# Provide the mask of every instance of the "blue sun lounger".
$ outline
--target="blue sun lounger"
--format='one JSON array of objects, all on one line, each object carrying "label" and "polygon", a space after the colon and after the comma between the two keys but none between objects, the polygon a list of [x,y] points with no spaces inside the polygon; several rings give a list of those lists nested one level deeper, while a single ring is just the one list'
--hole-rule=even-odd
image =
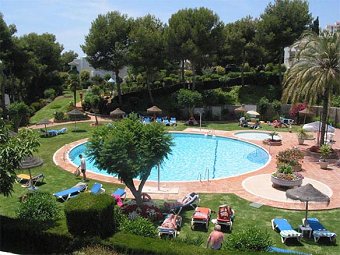
[{"label": "blue sun lounger", "polygon": [[78,184],[71,188],[58,192],[53,194],[55,197],[63,202],[64,202],[70,199],[71,198],[75,197],[87,189],[87,184],[82,183],[78,183]]},{"label": "blue sun lounger", "polygon": [[126,197],[126,193],[125,189],[117,188],[112,194],[112,196],[119,196],[123,201]]},{"label": "blue sun lounger", "polygon": [[282,218],[276,218],[271,220],[273,230],[277,230],[280,234],[282,243],[285,243],[287,239],[294,238],[295,238],[299,241],[301,240],[302,236],[303,235],[292,228],[292,227],[286,219]]},{"label": "blue sun lounger", "polygon": [[307,253],[306,253],[293,250],[279,248],[277,247],[271,246],[268,248],[268,252],[273,252],[278,253],[289,254],[306,255],[312,255]]},{"label": "blue sun lounger", "polygon": [[102,184],[100,183],[96,183],[98,182],[94,183],[91,189],[90,190],[91,193],[94,194],[99,194],[105,192],[105,189],[104,189]]},{"label": "blue sun lounger", "polygon": [[336,242],[336,233],[332,232],[328,230],[321,224],[317,218],[308,218],[307,221],[307,225],[311,228],[313,232],[312,232],[314,239],[315,242],[317,242],[322,238],[324,237],[329,238],[330,242]]}]

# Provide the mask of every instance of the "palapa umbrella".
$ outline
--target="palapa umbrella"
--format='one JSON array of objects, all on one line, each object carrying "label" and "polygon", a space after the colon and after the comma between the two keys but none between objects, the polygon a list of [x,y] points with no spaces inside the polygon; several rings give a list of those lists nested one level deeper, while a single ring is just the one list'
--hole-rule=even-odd
[{"label": "palapa umbrella", "polygon": [[162,112],[162,110],[156,106],[153,106],[149,108],[148,107],[147,112],[149,114],[161,114]]},{"label": "palapa umbrella", "polygon": [[256,116],[261,114],[255,111],[251,110],[246,112],[246,113],[250,115],[255,115]]},{"label": "palapa umbrella", "polygon": [[[321,131],[321,127],[322,123],[320,121],[316,121],[314,122],[308,123],[302,126],[303,130],[311,132],[319,132]],[[330,133],[334,133],[335,132],[335,128],[331,126],[326,124],[326,132]]]},{"label": "palapa umbrella", "polygon": [[125,115],[125,112],[120,109],[121,108],[116,108],[115,110],[110,112],[110,116],[112,116],[114,118],[119,117],[123,117],[121,116]]},{"label": "palapa umbrella", "polygon": [[47,119],[44,119],[40,121],[36,124],[40,125],[44,125],[45,127],[45,132],[47,136],[47,125],[53,123],[51,121]]},{"label": "palapa umbrella", "polygon": [[304,117],[304,123],[305,123],[307,115],[308,116],[312,116],[316,114],[311,110],[309,108],[305,108],[305,109],[298,112],[299,115],[303,115]]},{"label": "palapa umbrella", "polygon": [[246,112],[245,106],[243,103],[241,106],[235,109],[234,110],[235,113],[242,113]]},{"label": "palapa umbrella", "polygon": [[75,128],[73,129],[76,129],[76,122],[78,117],[83,116],[83,112],[75,108],[75,109],[72,110],[66,113],[71,117],[71,115],[74,120],[75,122]]},{"label": "palapa umbrella", "polygon": [[37,167],[43,164],[43,160],[41,158],[32,156],[31,156],[24,158],[20,163],[19,168],[22,169],[28,169],[30,178],[29,186],[30,187],[28,188],[33,190],[37,188],[33,186],[31,170],[31,168]]},{"label": "palapa umbrella", "polygon": [[[330,200],[329,196],[328,196],[317,189],[311,184],[309,183],[306,185],[292,189],[287,190],[286,193],[286,197],[295,200],[299,200],[306,203],[306,207],[305,218],[306,220],[307,219],[308,211],[308,202],[312,201],[315,202],[325,202],[329,205]],[[304,225],[305,227],[307,222],[305,219]]]}]

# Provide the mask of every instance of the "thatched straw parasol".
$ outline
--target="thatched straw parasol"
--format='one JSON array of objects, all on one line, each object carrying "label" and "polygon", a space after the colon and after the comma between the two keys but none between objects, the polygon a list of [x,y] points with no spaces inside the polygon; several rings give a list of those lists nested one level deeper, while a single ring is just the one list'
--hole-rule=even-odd
[{"label": "thatched straw parasol", "polygon": [[114,118],[116,118],[121,117],[125,115],[125,112],[120,109],[121,108],[116,108],[114,111],[110,112],[110,116]]},{"label": "thatched straw parasol", "polygon": [[147,112],[149,114],[161,114],[162,112],[162,110],[156,106],[153,106],[149,108],[148,107]]},{"label": "thatched straw parasol", "polygon": [[235,113],[242,113],[246,112],[245,106],[243,103],[241,106],[235,109],[234,110]]},{"label": "thatched straw parasol", "polygon": [[32,180],[31,168],[34,168],[39,166],[43,164],[43,160],[41,158],[32,156],[31,156],[24,158],[20,163],[19,168],[22,169],[28,169],[30,178],[29,186],[29,190],[30,189],[34,190],[38,188],[34,187]]},{"label": "thatched straw parasol", "polygon": [[[299,200],[306,203],[306,207],[305,218],[307,221],[308,209],[308,202],[312,201],[315,202],[325,202],[329,205],[330,200],[329,196],[328,196],[317,189],[311,184],[309,183],[305,185],[297,188],[287,190],[286,193],[287,198],[289,198],[295,200]],[[306,224],[306,220],[305,223],[303,224]]]},{"label": "thatched straw parasol", "polygon": [[53,123],[51,121],[47,119],[44,119],[40,121],[36,124],[40,125],[44,125],[45,127],[45,131],[47,135],[47,125]]},{"label": "thatched straw parasol", "polygon": [[75,123],[75,128],[73,129],[76,129],[76,123],[77,119],[80,119],[84,114],[83,112],[75,108],[76,109],[74,109],[71,111],[67,112],[68,115],[73,119],[74,119]]}]

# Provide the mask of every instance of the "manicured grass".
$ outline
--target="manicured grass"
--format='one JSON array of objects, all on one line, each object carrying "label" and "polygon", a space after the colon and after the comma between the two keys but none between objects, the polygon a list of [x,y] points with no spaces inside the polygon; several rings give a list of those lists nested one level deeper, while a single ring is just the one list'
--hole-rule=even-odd
[{"label": "manicured grass", "polygon": [[[40,120],[45,119],[50,119],[54,118],[54,113],[58,111],[59,112],[65,112],[65,114],[68,110],[68,107],[71,101],[72,103],[73,101],[73,92],[71,91],[65,91],[63,95],[58,97],[50,103],[35,113],[35,115],[30,118],[30,122],[31,124],[35,124],[39,122]],[[80,100],[79,95],[79,91],[77,91],[77,101],[79,101]]]},{"label": "manicured grass", "polygon": [[[200,206],[209,207],[216,212],[219,205],[227,203],[232,205],[236,212],[236,216],[232,232],[236,232],[255,225],[260,228],[268,231],[275,245],[282,248],[291,249],[314,254],[329,254],[333,255],[340,254],[340,250],[339,246],[330,245],[327,243],[317,244],[312,240],[304,240],[300,243],[292,242],[287,245],[281,243],[279,234],[272,230],[270,220],[275,217],[282,217],[287,218],[293,227],[297,227],[304,216],[304,211],[294,211],[278,209],[265,206],[257,209],[249,206],[250,202],[240,198],[232,194],[200,194],[201,199]],[[65,144],[87,137],[90,137],[95,127],[91,127],[88,122],[77,124],[78,130],[83,132],[72,132],[73,128],[73,124],[62,124],[57,128],[68,127],[67,133],[53,137],[40,137],[41,144],[39,151],[36,155],[44,159],[44,164],[40,167],[32,169],[32,174],[44,173],[46,177],[44,183],[38,187],[42,191],[53,193],[72,186],[81,180],[80,178],[55,166],[52,159],[54,152]],[[16,211],[19,205],[19,198],[28,190],[15,183],[13,195],[7,198],[0,194],[0,215],[12,217],[16,218]],[[183,223],[180,235],[176,238],[187,239],[197,239],[201,238],[203,241],[201,247],[204,247],[208,235],[214,226],[211,223],[208,232],[190,230],[190,221],[193,210],[182,212],[183,218]],[[310,212],[310,216],[319,218],[325,227],[332,231],[339,232],[340,226],[340,209],[335,210]],[[236,124],[204,123],[208,129],[215,128],[226,130],[234,130],[240,128]],[[67,233],[67,229],[64,217],[49,231],[55,233]],[[108,195],[120,185],[103,183]],[[183,130],[186,126],[181,122],[175,127],[167,127],[168,130]],[[27,173],[27,170],[19,170],[18,173]],[[59,207],[63,210],[64,204],[60,203]],[[91,180],[88,184],[90,186],[95,182]],[[216,219],[216,213],[211,216]],[[230,233],[226,233],[227,240]]]}]

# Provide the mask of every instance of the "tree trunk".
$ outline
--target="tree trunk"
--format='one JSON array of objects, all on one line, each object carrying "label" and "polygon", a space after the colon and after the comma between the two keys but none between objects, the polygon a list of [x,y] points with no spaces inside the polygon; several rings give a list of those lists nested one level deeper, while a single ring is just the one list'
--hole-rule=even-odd
[{"label": "tree trunk", "polygon": [[73,94],[74,98],[74,107],[76,107],[76,94],[77,88],[75,85],[74,89],[73,93],[74,91],[74,96]]},{"label": "tree trunk", "polygon": [[321,129],[320,146],[324,144],[325,141],[326,125],[328,114],[328,110],[330,94],[330,91],[328,87],[326,87],[323,96],[324,100],[323,101],[323,107],[322,116],[321,123],[322,121]]},{"label": "tree trunk", "polygon": [[154,105],[154,100],[152,94],[150,83],[151,83],[151,75],[148,71],[147,74],[147,87],[148,91],[151,104]]},{"label": "tree trunk", "polygon": [[241,78],[241,85],[243,88],[244,84],[244,73],[245,57],[245,50],[243,47],[242,52],[242,63]]},{"label": "tree trunk", "polygon": [[2,75],[1,80],[2,78],[1,83],[1,104],[3,119],[7,119],[7,111],[5,101],[5,78],[3,74],[3,72],[0,74]]},{"label": "tree trunk", "polygon": [[191,89],[194,90],[195,90],[195,82],[196,78],[195,75],[196,73],[194,63],[193,62],[191,63],[192,67],[192,74],[193,76],[192,81],[192,85]]},{"label": "tree trunk", "polygon": [[183,58],[181,61],[181,80],[183,83],[184,79],[184,73],[185,61]]},{"label": "tree trunk", "polygon": [[119,70],[115,70],[115,74],[116,78],[117,89],[118,95],[119,105],[122,106],[122,97],[121,86],[119,74]]}]

